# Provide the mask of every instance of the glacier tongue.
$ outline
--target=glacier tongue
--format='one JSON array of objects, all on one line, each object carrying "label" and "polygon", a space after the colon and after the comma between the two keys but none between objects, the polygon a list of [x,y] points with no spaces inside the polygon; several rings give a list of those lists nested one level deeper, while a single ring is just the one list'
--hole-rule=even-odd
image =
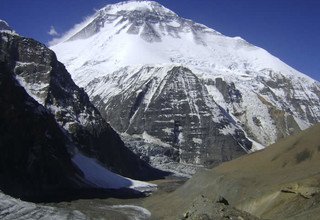
[{"label": "glacier tongue", "polygon": [[281,138],[295,133],[320,121],[320,86],[318,82],[297,71],[263,49],[255,46],[238,37],[227,37],[206,26],[181,17],[155,2],[143,1],[136,1],[109,5],[97,12],[62,38],[59,43],[51,47],[56,52],[58,57],[66,66],[77,84],[85,88],[91,99],[114,128],[120,132],[144,139],[144,132],[154,139],[172,147],[166,149],[162,144],[152,148],[146,146],[147,140],[141,143],[144,147],[136,152],[143,157],[147,156],[148,160],[163,155],[172,162],[210,166],[251,150],[249,138],[255,143],[252,149],[257,149],[275,142]]}]

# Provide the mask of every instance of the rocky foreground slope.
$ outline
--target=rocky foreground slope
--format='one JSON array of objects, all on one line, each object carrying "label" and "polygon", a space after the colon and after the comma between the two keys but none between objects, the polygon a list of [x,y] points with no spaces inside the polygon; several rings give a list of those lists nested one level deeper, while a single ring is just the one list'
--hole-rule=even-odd
[{"label": "rocky foreground slope", "polygon": [[[152,213],[153,219],[176,219],[183,217],[186,219],[224,219],[228,217],[247,219],[258,217],[264,219],[318,219],[320,214],[320,175],[319,171],[320,159],[320,124],[318,124],[296,135],[287,138],[263,150],[225,163],[213,169],[204,171],[193,176],[193,178],[180,188],[174,192],[164,197],[154,197],[147,200],[145,205]],[[248,217],[242,212],[249,213],[254,216]],[[231,211],[235,209],[239,210],[239,212]]]},{"label": "rocky foreground slope", "polygon": [[[180,167],[189,164],[204,166],[212,166],[231,159],[250,151],[269,145],[282,138],[304,129],[320,121],[320,86],[318,82],[295,70],[261,48],[255,46],[238,37],[227,37],[204,25],[180,17],[172,11],[153,1],[129,1],[107,6],[99,10],[60,39],[54,41],[55,45],[51,47],[66,66],[76,83],[85,89],[93,103],[98,107],[104,117],[124,138],[133,150],[143,158],[160,167],[174,168],[174,163]],[[183,172],[194,172],[183,167]]]}]

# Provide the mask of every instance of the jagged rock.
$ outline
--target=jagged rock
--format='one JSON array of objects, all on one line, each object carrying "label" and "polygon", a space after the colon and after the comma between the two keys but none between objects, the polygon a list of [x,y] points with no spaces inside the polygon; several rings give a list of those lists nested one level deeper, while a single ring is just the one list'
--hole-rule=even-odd
[{"label": "jagged rock", "polygon": [[226,103],[241,103],[242,101],[242,95],[240,91],[236,89],[235,85],[233,82],[229,84],[228,84],[221,78],[216,78],[215,80],[215,84],[214,84],[219,91],[222,95]]}]

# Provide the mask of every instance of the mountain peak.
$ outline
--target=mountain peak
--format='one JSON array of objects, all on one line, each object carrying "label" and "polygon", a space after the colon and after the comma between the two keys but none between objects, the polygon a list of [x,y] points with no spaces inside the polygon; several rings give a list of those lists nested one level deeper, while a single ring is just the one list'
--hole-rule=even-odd
[{"label": "mountain peak", "polygon": [[16,34],[16,33],[9,25],[6,21],[0,19],[0,32],[4,32],[12,34]]},{"label": "mountain peak", "polygon": [[111,14],[115,14],[122,11],[153,11],[158,12],[176,14],[170,10],[166,8],[160,4],[154,1],[138,0],[133,0],[131,1],[126,1],[115,4],[108,5],[99,11],[103,11]]},{"label": "mountain peak", "polygon": [[[161,42],[165,37],[174,38],[182,38],[182,35],[190,35],[189,38],[194,39],[195,43],[200,44],[204,44],[200,36],[205,32],[215,34],[219,34],[219,33],[205,26],[184,18],[180,17],[172,11],[166,8],[160,4],[154,1],[127,1],[114,4],[110,4],[99,10],[92,16],[82,23],[77,25],[63,37],[59,39],[55,39],[48,44],[54,45],[63,42],[89,38],[101,32],[103,36],[119,35],[123,34],[132,36],[136,35],[148,43],[157,42]],[[103,37],[106,40],[110,37]]]}]

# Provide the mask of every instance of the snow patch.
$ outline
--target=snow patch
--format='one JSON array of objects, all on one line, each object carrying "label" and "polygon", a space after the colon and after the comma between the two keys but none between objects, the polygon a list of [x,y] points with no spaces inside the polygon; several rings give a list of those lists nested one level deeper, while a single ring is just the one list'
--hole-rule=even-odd
[{"label": "snow patch", "polygon": [[178,28],[179,27],[182,25],[178,22],[174,20],[168,23],[167,24],[167,25]]},{"label": "snow patch", "polygon": [[167,134],[169,135],[172,134],[172,129],[170,128],[166,128],[161,130],[163,131]]},{"label": "snow patch", "polygon": [[144,133],[143,131],[142,138],[146,141],[144,142],[156,144],[162,146],[166,147],[170,147],[172,146],[168,144],[160,140],[160,139],[150,135],[145,131]]},{"label": "snow patch", "polygon": [[197,144],[202,144],[202,139],[198,138],[192,138],[192,141]]},{"label": "snow patch", "polygon": [[247,139],[252,142],[252,147],[250,151],[251,152],[253,152],[264,149],[265,147],[265,146],[253,140],[247,136],[246,137]]},{"label": "snow patch", "polygon": [[8,42],[8,37],[6,36],[2,36],[2,40],[5,42]]},{"label": "snow patch", "polygon": [[220,129],[220,133],[224,135],[231,135],[229,134],[234,135],[235,133],[235,127],[234,127],[230,125],[226,126],[224,128]]},{"label": "snow patch", "polygon": [[129,188],[143,192],[148,191],[153,191],[156,189],[157,185],[144,182],[135,180],[121,176],[112,172],[108,170],[98,163],[95,159],[87,157],[77,152],[72,158],[72,160],[79,168],[84,174],[86,180],[90,183],[99,188],[112,189]]},{"label": "snow patch", "polygon": [[[184,137],[183,132],[180,132],[178,136],[178,143],[180,144],[184,142],[185,142],[185,141]],[[181,129],[181,127],[178,128]]]},{"label": "snow patch", "polygon": [[40,83],[30,83],[26,82],[24,78],[18,75],[15,76],[15,77],[18,82],[25,90],[28,94],[30,96],[40,104],[44,106],[46,101],[38,96],[42,93],[40,92],[47,87],[48,87],[48,84]]},{"label": "snow patch", "polygon": [[112,209],[118,211],[116,210],[120,210],[121,212],[126,214],[129,218],[129,219],[136,220],[146,220],[150,219],[151,215],[151,212],[148,210],[139,206],[129,205],[115,205],[111,206]]}]

